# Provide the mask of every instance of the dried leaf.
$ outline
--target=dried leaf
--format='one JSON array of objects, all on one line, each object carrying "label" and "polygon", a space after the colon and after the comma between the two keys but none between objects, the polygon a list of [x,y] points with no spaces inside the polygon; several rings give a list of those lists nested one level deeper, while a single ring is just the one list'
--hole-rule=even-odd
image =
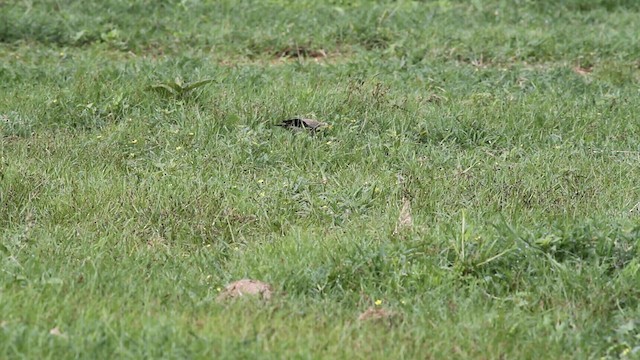
[{"label": "dried leaf", "polygon": [[62,337],[66,338],[67,336],[67,335],[62,333],[60,329],[57,327],[53,327],[49,332],[49,334],[53,336]]},{"label": "dried leaf", "polygon": [[593,70],[593,67],[591,66],[581,67],[583,66],[577,66],[573,68],[574,72],[580,75],[584,75],[583,76],[590,74]]},{"label": "dried leaf", "polygon": [[403,205],[393,234],[398,234],[403,230],[412,228],[413,222],[411,212],[411,205],[409,200],[405,199],[404,198]]}]

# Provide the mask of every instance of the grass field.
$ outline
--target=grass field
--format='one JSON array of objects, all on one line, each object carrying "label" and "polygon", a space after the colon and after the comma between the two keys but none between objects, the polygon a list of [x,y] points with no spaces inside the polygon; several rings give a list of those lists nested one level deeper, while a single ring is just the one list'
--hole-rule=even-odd
[{"label": "grass field", "polygon": [[[600,0],[278,1],[184,0],[0,1],[0,358],[345,358],[380,359],[413,358],[561,359],[640,358],[640,1]],[[245,277],[271,283],[275,293],[269,301],[247,298],[224,302],[215,300],[225,285]],[[317,133],[291,132],[274,125],[294,115],[327,121],[333,126]],[[396,315],[385,320],[358,320],[370,306]],[[185,91],[186,84],[209,79],[214,81]]]}]

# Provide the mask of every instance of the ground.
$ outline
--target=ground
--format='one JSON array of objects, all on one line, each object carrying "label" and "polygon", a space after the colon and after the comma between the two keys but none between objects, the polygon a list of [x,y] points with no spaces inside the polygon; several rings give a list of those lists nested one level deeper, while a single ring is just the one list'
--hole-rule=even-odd
[{"label": "ground", "polygon": [[[636,358],[640,356],[639,224],[640,214],[640,92],[640,3],[631,0],[501,1],[197,1],[45,1],[32,2],[0,1],[0,353],[0,358],[571,358]],[[227,285],[242,278],[265,282],[270,296],[223,296]],[[331,124],[318,132],[292,131],[275,125],[297,115]]]}]

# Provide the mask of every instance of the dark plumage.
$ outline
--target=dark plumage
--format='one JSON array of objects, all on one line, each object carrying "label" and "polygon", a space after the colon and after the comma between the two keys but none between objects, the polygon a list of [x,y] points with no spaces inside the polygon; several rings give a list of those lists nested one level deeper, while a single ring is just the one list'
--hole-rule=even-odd
[{"label": "dark plumage", "polygon": [[314,132],[319,129],[329,125],[326,123],[311,119],[299,118],[293,118],[291,119],[285,120],[281,123],[276,126],[284,127],[293,130],[301,130],[306,129]]}]

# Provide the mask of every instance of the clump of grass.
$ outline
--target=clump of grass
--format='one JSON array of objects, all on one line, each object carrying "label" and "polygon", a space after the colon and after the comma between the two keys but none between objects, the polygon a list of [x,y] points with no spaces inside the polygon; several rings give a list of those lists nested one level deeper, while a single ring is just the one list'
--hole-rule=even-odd
[{"label": "clump of grass", "polygon": [[163,83],[154,84],[148,88],[155,91],[163,95],[167,96],[171,96],[177,98],[184,98],[189,96],[194,90],[204,86],[211,83],[215,81],[214,79],[205,79],[197,81],[186,83],[179,76],[175,80]]}]

